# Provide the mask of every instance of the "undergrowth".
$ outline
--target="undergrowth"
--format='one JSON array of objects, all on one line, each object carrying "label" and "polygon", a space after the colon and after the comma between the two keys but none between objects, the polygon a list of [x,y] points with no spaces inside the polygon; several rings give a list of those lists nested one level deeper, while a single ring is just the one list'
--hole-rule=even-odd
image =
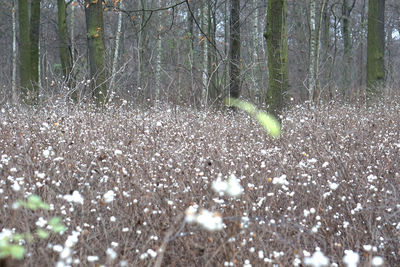
[{"label": "undergrowth", "polygon": [[[168,107],[140,110],[132,108],[112,108],[102,111],[57,105],[32,111],[4,107],[0,113],[0,229],[18,233],[32,233],[38,224],[46,228],[45,218],[59,216],[67,229],[63,235],[53,235],[35,242],[22,242],[27,252],[22,261],[9,260],[9,264],[28,266],[54,266],[60,264],[78,266],[91,266],[95,264],[110,266],[233,266],[252,265],[299,266],[316,251],[321,251],[333,265],[342,265],[345,252],[351,250],[360,256],[360,266],[369,266],[374,256],[382,256],[386,266],[397,266],[400,256],[400,105],[392,103],[371,108],[334,105],[325,105],[312,110],[300,105],[288,111],[282,120],[282,134],[280,139],[271,139],[254,119],[242,113],[196,111],[186,108]],[[223,224],[222,230],[209,232],[195,224],[186,224],[185,213],[189,207],[209,210],[221,217]],[[235,175],[243,188],[243,195],[235,198],[217,195],[211,188],[214,181],[227,178]],[[37,211],[16,208],[13,204],[33,194],[38,195],[51,208]]]}]

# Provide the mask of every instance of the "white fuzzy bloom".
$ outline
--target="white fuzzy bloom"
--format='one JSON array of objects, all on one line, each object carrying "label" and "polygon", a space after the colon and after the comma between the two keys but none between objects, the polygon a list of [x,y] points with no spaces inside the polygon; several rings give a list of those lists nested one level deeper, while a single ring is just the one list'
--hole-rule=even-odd
[{"label": "white fuzzy bloom", "polygon": [[63,197],[66,201],[75,203],[83,205],[84,199],[81,194],[77,191],[73,191],[72,195],[70,195],[68,194],[63,196]]},{"label": "white fuzzy bloom", "polygon": [[185,213],[186,217],[185,215],[185,221],[188,223],[192,223],[196,222],[197,212],[197,207],[193,206],[189,206],[186,210]]},{"label": "white fuzzy bloom", "polygon": [[12,186],[11,186],[13,191],[18,192],[21,188],[19,184],[17,184],[19,183],[15,181]]},{"label": "white fuzzy bloom", "polygon": [[228,188],[227,186],[226,193],[229,195],[233,197],[235,197],[241,195],[243,192],[243,188],[240,183],[236,176],[232,174],[229,178],[227,182]]},{"label": "white fuzzy bloom", "polygon": [[112,248],[108,248],[106,251],[107,256],[111,259],[113,259],[113,260],[117,258],[117,254]]},{"label": "white fuzzy bloom", "polygon": [[114,200],[115,194],[113,190],[110,190],[104,194],[103,197],[105,202],[108,203],[112,202]]},{"label": "white fuzzy bloom", "polygon": [[384,262],[383,258],[379,256],[375,256],[372,260],[371,262],[372,266],[382,266]]},{"label": "white fuzzy bloom", "polygon": [[309,265],[315,267],[319,267],[326,266],[329,264],[329,260],[321,251],[317,251],[311,256],[313,257],[305,257],[304,260],[305,265]]},{"label": "white fuzzy bloom", "polygon": [[214,212],[214,213],[204,209],[199,212],[199,213],[196,217],[196,222],[204,228],[209,231],[221,230],[223,227],[223,223],[222,218],[219,214]]},{"label": "white fuzzy bloom", "polygon": [[215,192],[220,193],[222,193],[226,191],[228,186],[227,182],[226,181],[222,181],[221,178],[218,178],[217,180],[212,183],[212,188]]},{"label": "white fuzzy bloom", "polygon": [[88,256],[87,258],[88,262],[92,262],[100,260],[99,259],[99,257],[97,256]]},{"label": "white fuzzy bloom", "polygon": [[80,234],[80,232],[76,231],[72,231],[72,234],[68,236],[66,241],[65,242],[65,246],[70,248],[74,246],[78,241],[78,238]]},{"label": "white fuzzy bloom", "polygon": [[273,178],[272,183],[275,184],[285,185],[289,185],[289,182],[286,180],[287,176],[285,175],[281,175],[283,176]]},{"label": "white fuzzy bloom", "polygon": [[215,181],[212,184],[212,189],[216,192],[221,194],[224,193],[228,194],[229,196],[236,197],[242,194],[243,192],[243,188],[240,183],[239,181],[233,173],[227,180],[228,181],[223,181],[219,178]]},{"label": "white fuzzy bloom", "polygon": [[334,183],[329,183],[329,185],[330,189],[334,191],[335,190],[338,188],[339,184],[332,182]]},{"label": "white fuzzy bloom", "polygon": [[43,217],[39,217],[39,218],[35,224],[36,224],[36,226],[43,228],[47,223],[47,219],[46,221]]},{"label": "white fuzzy bloom", "polygon": [[54,245],[53,248],[54,251],[59,253],[62,252],[63,248],[62,246],[58,244],[59,245]]},{"label": "white fuzzy bloom", "polygon": [[153,251],[155,250],[149,249],[148,248],[147,253],[153,258],[155,258],[157,256],[157,252]]},{"label": "white fuzzy bloom", "polygon": [[345,250],[345,256],[343,257],[343,261],[346,265],[348,267],[357,267],[357,265],[359,261],[359,257],[358,253],[354,252],[351,250]]}]

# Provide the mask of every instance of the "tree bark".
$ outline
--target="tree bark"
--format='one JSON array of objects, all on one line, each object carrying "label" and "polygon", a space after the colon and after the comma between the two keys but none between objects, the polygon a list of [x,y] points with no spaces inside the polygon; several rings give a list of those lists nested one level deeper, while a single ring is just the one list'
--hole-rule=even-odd
[{"label": "tree bark", "polygon": [[39,50],[40,28],[40,6],[41,0],[32,0],[31,4],[30,29],[30,36],[31,70],[31,81],[35,92],[34,95],[35,103],[38,97],[38,93],[39,75]]},{"label": "tree bark", "polygon": [[21,96],[23,103],[31,104],[32,97],[34,93],[32,89],[31,76],[32,71],[31,68],[31,59],[29,27],[29,9],[28,0],[18,0],[18,12],[19,34],[19,70],[20,78]]},{"label": "tree bark", "polygon": [[241,50],[240,27],[240,0],[231,0],[230,23],[230,97],[238,98],[240,94],[240,64]]},{"label": "tree bark", "polygon": [[217,10],[216,1],[207,0],[208,5],[207,14],[208,19],[207,28],[207,33],[209,38],[210,44],[208,44],[207,55],[207,67],[208,87],[208,97],[211,103],[213,103],[217,100],[219,95],[218,76],[218,65],[215,47],[216,47],[216,21],[217,19],[216,14]]},{"label": "tree bark", "polygon": [[68,38],[68,32],[66,20],[67,13],[66,12],[66,5],[65,0],[57,0],[58,8],[58,30],[59,34],[60,46],[59,50],[61,62],[63,78],[67,83],[69,87],[71,83],[72,59],[70,44]]},{"label": "tree bark", "polygon": [[384,57],[385,43],[384,20],[385,0],[369,0],[368,11],[368,26],[367,49],[367,92],[366,90],[367,101],[371,101],[378,93],[378,88],[384,85],[385,77],[385,70]]},{"label": "tree bark", "polygon": [[[118,64],[119,51],[120,43],[120,39],[122,32],[122,12],[119,12],[118,15],[117,29],[116,33],[115,44],[113,61],[112,65],[112,69],[110,85],[110,90],[113,92],[112,95],[115,91],[114,86],[116,73]],[[120,2],[119,5],[120,8],[123,9],[123,2]]]},{"label": "tree bark", "polygon": [[308,82],[308,100],[311,106],[312,104],[313,106],[313,101],[314,95],[316,88],[316,81],[315,64],[316,46],[317,42],[316,33],[316,5],[315,0],[310,0],[310,30],[309,53],[309,59]]},{"label": "tree bark", "polygon": [[[160,100],[161,84],[161,76],[162,46],[162,40],[161,42],[162,34],[162,26],[163,28],[162,21],[162,15],[161,11],[158,11],[158,31],[156,43],[156,63],[155,84],[155,101]],[[162,4],[161,0],[158,1],[159,8]]]},{"label": "tree bark", "polygon": [[104,105],[107,101],[107,96],[106,73],[104,59],[105,48],[104,44],[103,35],[104,31],[103,22],[103,9],[101,0],[85,0],[85,10],[87,33],[87,37],[89,58],[90,76],[91,80],[92,94],[95,99],[95,102],[99,105]]},{"label": "tree bark", "polygon": [[11,93],[12,97],[12,100],[15,104],[17,101],[17,62],[18,58],[17,51],[17,39],[16,18],[16,0],[12,0],[12,31],[13,36],[12,49],[12,80],[11,85],[12,83],[12,89]]},{"label": "tree bark", "polygon": [[[202,57],[203,61],[202,68],[202,83],[203,87],[202,94],[202,99],[206,107],[208,104],[208,89],[209,91],[208,82],[207,70],[208,62],[208,54],[209,44],[207,38],[204,36],[202,36],[202,49],[203,53]],[[203,2],[203,6],[201,8],[201,27],[203,31],[203,32],[207,32],[207,25],[208,21],[207,16],[208,12],[207,11],[208,7],[207,2]]]},{"label": "tree bark", "polygon": [[351,88],[351,71],[352,57],[351,52],[352,48],[351,33],[351,13],[355,3],[355,0],[353,0],[353,4],[351,7],[349,4],[349,0],[343,0],[342,7],[342,13],[343,21],[342,25],[343,39],[344,50],[343,61],[343,75],[344,81],[343,85],[344,85],[343,91],[344,101],[349,101]]},{"label": "tree bark", "polygon": [[276,115],[280,113],[283,109],[286,92],[288,88],[288,45],[286,19],[287,21],[286,0],[270,0],[268,4],[266,30],[264,36],[267,42],[269,78],[269,86],[267,92],[266,100],[267,108],[269,112]]}]

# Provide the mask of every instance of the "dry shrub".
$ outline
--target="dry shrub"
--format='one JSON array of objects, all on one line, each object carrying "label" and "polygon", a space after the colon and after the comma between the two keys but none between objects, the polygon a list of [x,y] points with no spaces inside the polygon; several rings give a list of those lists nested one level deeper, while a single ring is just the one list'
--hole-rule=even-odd
[{"label": "dry shrub", "polygon": [[[332,105],[321,106],[314,110],[299,106],[288,111],[283,120],[283,134],[279,140],[271,140],[254,120],[245,115],[206,111],[198,112],[185,108],[167,106],[157,109],[141,110],[120,107],[103,110],[73,108],[59,104],[34,111],[25,111],[12,108],[2,108],[0,115],[0,174],[2,178],[0,188],[0,228],[14,229],[18,232],[33,231],[38,217],[61,216],[68,229],[64,235],[28,244],[28,253],[21,265],[27,266],[54,266],[61,256],[51,248],[57,244],[64,244],[66,237],[74,230],[80,232],[78,243],[73,248],[76,265],[91,265],[86,258],[91,255],[99,256],[98,263],[110,266],[125,263],[129,266],[153,265],[162,256],[162,266],[211,266],[251,264],[255,266],[275,263],[281,266],[288,266],[314,252],[317,246],[333,262],[341,264],[345,249],[350,249],[360,254],[360,266],[366,266],[375,255],[383,256],[386,266],[396,266],[400,257],[400,165],[400,121],[399,104],[393,103],[372,108]],[[203,208],[221,212],[226,226],[222,231],[208,232],[195,225],[184,224],[184,211],[194,203]],[[226,177],[233,173],[240,179],[245,193],[239,198],[221,197],[211,190],[211,183],[219,176]],[[32,193],[37,194],[54,208],[49,211],[34,212],[10,208],[14,202]],[[76,190],[84,197],[84,205],[69,203],[62,198]],[[110,190],[115,193],[115,199],[108,204],[103,195]],[[117,254],[116,260],[106,256],[107,248],[112,248]],[[22,186],[18,192],[11,189],[16,180]],[[364,245],[376,246],[376,251],[366,251]],[[158,252],[163,245],[165,252]]]}]

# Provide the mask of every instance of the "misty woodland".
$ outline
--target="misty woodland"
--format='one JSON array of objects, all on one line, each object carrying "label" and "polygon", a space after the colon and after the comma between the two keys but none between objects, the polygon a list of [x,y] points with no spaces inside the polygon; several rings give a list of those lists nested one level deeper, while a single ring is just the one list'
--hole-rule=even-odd
[{"label": "misty woodland", "polygon": [[0,6],[0,266],[128,266],[314,266],[400,266],[400,2],[396,0],[18,0],[3,0]]}]

